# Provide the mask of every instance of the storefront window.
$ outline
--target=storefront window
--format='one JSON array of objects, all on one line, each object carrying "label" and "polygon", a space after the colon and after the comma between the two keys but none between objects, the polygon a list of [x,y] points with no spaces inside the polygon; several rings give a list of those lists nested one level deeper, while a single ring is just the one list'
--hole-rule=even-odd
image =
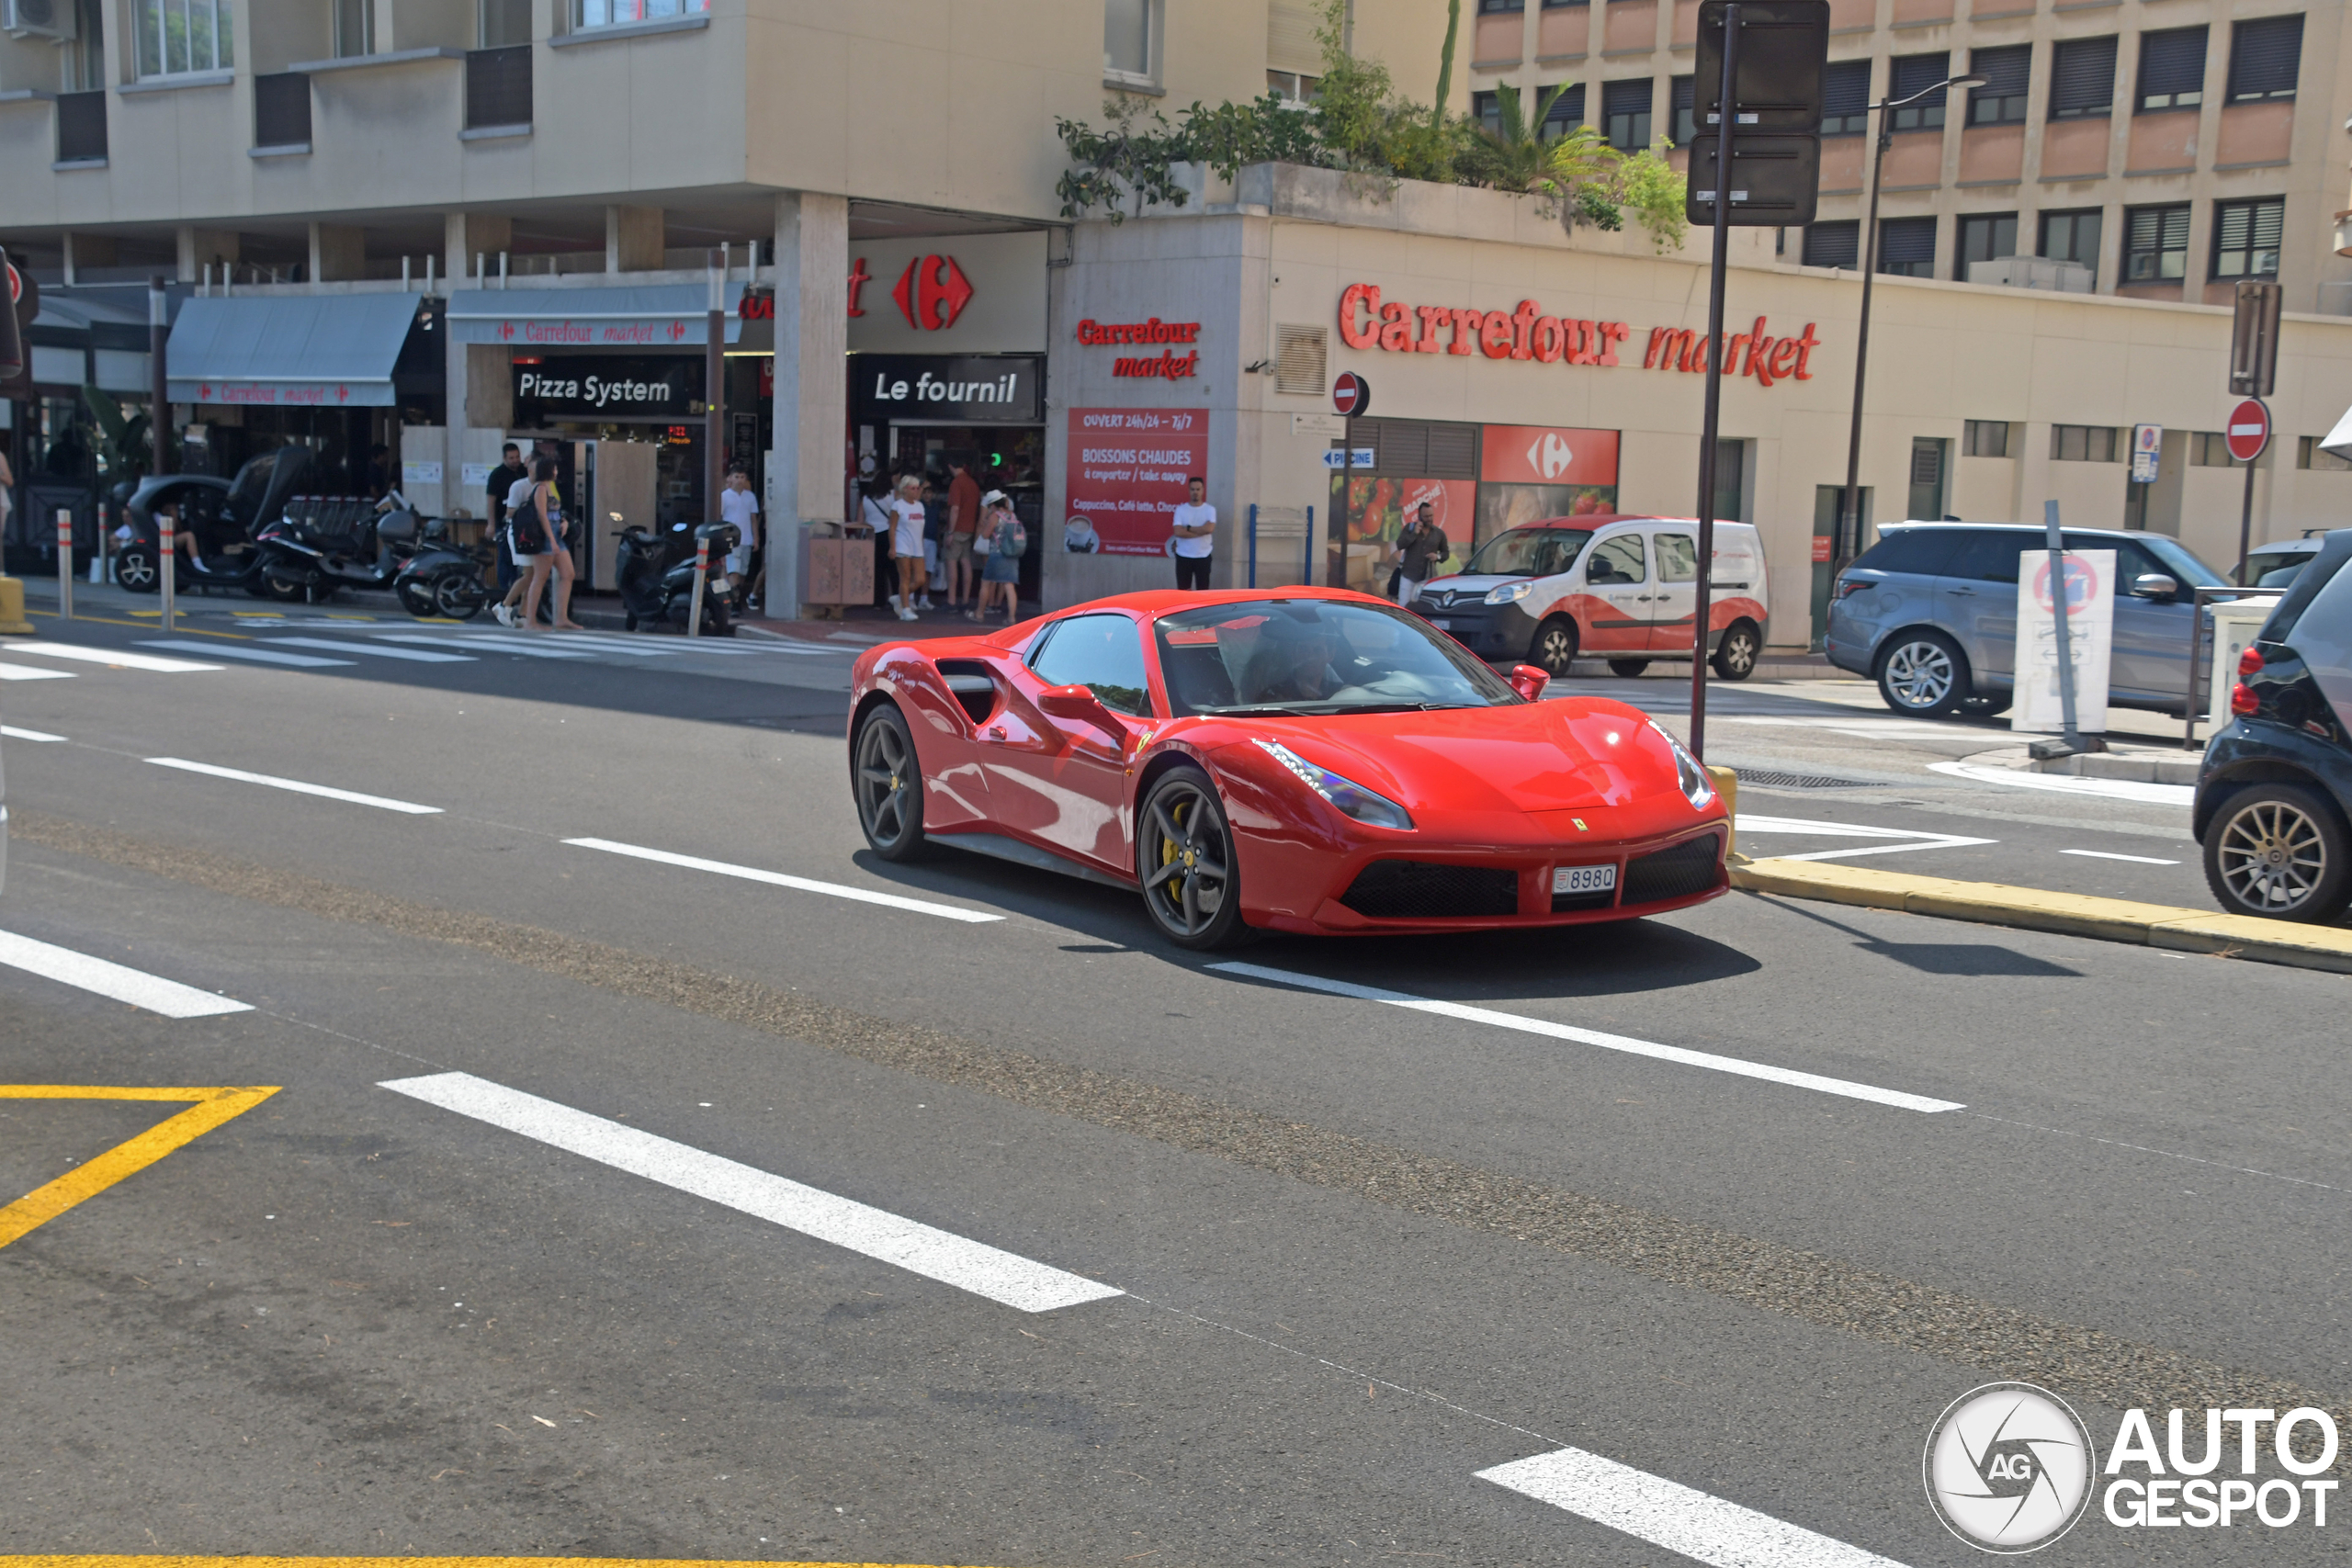
[{"label": "storefront window", "polygon": [[232,0],[135,0],[134,18],[138,70],[141,78],[228,70],[233,66]]},{"label": "storefront window", "polygon": [[578,0],[574,28],[582,29],[666,19],[707,13],[710,0]]}]

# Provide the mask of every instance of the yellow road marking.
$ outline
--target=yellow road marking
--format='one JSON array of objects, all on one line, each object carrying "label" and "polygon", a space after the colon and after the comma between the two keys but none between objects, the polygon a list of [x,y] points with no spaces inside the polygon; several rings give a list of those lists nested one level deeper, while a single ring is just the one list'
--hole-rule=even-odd
[{"label": "yellow road marking", "polygon": [[[180,1102],[194,1101],[190,1108],[106,1152],[0,1210],[0,1248],[5,1247],[66,1211],[134,1174],[277,1093],[277,1087],[151,1088],[97,1086],[0,1085],[0,1100],[90,1100]],[[39,1561],[105,1562],[143,1561],[132,1559],[0,1559],[0,1564]],[[180,1560],[154,1559],[158,1563]]]},{"label": "yellow road marking", "polygon": [[[137,629],[157,629],[155,626],[141,620],[127,620],[86,614],[78,614],[72,619],[84,622],[128,626]],[[175,629],[181,634],[218,637],[233,640],[254,640],[239,633],[217,631],[190,626],[181,626]],[[59,612],[28,609],[27,615],[55,619],[61,618]],[[159,612],[131,612],[131,614],[161,617]]]},{"label": "yellow road marking", "polygon": [[695,1560],[520,1557],[322,1557],[128,1555],[0,1555],[0,1568],[917,1568],[921,1565],[827,1562],[772,1560]]}]

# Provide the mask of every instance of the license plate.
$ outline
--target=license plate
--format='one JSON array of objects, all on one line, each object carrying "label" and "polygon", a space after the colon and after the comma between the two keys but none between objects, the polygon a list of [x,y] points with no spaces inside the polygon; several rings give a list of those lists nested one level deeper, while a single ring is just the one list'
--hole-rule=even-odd
[{"label": "license plate", "polygon": [[1428,623],[1436,629],[1451,630],[1451,620],[1443,617],[1431,617]]},{"label": "license plate", "polygon": [[727,574],[718,574],[708,579],[708,586],[715,592],[723,594],[729,592],[731,586],[731,580]]},{"label": "license plate", "polygon": [[1566,867],[1555,867],[1551,888],[1554,894],[1573,894],[1612,890],[1616,886],[1617,867],[1613,864]]}]

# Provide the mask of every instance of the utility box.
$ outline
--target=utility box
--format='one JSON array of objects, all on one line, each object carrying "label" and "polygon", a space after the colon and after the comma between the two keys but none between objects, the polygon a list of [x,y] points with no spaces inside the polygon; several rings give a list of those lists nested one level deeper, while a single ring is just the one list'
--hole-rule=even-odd
[{"label": "utility box", "polygon": [[2238,681],[2238,661],[2245,649],[2256,640],[2261,626],[2268,619],[2278,600],[2272,598],[2218,602],[2208,606],[2213,628],[2208,721],[2216,731],[2232,722],[2231,695]]},{"label": "utility box", "polygon": [[2091,269],[2073,262],[2041,257],[2015,255],[1972,263],[1968,267],[1967,281],[1973,285],[1987,285],[2059,292],[2093,294],[2095,276]]},{"label": "utility box", "polygon": [[800,534],[806,561],[800,577],[804,586],[803,600],[813,618],[842,619],[846,605],[874,603],[875,531],[860,524],[817,523],[805,525]]}]

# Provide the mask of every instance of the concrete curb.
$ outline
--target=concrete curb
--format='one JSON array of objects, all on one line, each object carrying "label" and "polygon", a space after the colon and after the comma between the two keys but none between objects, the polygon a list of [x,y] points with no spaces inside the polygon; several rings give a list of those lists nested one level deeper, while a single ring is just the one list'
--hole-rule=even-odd
[{"label": "concrete curb", "polygon": [[1732,886],[1752,891],[2112,941],[2352,975],[2352,929],[2315,926],[2123,900],[1814,862],[1766,859],[1732,866]]}]

